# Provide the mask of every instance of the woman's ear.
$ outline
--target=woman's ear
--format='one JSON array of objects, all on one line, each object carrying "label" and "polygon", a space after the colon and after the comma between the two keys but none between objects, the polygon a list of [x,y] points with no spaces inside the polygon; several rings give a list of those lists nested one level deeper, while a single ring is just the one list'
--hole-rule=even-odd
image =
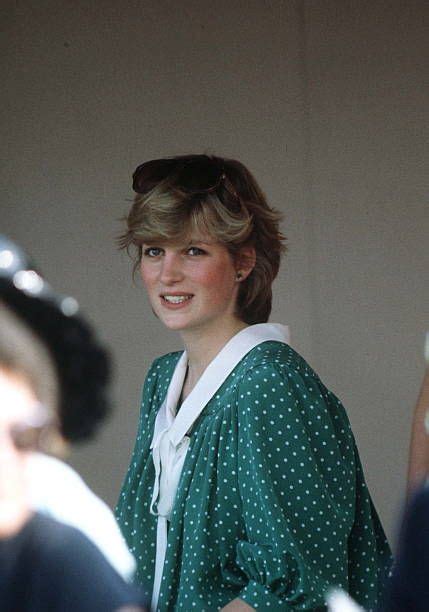
[{"label": "woman's ear", "polygon": [[240,282],[246,279],[254,268],[256,261],[256,254],[255,250],[253,246],[246,246],[241,248],[236,258],[236,280]]}]

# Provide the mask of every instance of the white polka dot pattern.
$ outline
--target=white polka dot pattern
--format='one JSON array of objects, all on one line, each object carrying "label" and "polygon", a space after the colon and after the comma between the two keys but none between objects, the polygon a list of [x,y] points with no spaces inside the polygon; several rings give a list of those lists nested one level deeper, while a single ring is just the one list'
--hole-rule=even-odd
[{"label": "white polka dot pattern", "polygon": [[[276,342],[265,342],[248,353],[209,402],[194,425],[169,527],[167,551],[158,610],[217,611],[237,596],[259,610],[324,610],[324,594],[329,586],[336,585],[346,590],[367,610],[374,609],[391,562],[390,551],[366,487],[355,443],[346,414],[339,400],[325,388],[318,377],[300,356],[287,345]],[[143,391],[142,408],[136,444],[117,508],[118,520],[138,564],[138,581],[150,592],[153,579],[156,536],[156,518],[149,513],[154,476],[149,447],[156,413],[163,400],[180,353],[173,353],[156,360],[149,371]]]}]

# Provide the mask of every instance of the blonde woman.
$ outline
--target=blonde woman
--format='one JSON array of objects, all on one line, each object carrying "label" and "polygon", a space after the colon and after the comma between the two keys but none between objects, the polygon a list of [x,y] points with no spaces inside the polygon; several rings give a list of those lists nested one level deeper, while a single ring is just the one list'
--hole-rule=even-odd
[{"label": "blonde woman", "polygon": [[152,595],[152,610],[323,610],[325,593],[330,585],[341,586],[368,609],[377,605],[381,584],[391,561],[389,548],[366,487],[354,439],[343,407],[306,362],[289,346],[287,328],[267,322],[271,311],[272,284],[279,267],[285,240],[279,230],[279,214],[270,207],[251,173],[240,162],[201,154],[148,161],[135,170],[133,188],[137,192],[120,245],[136,248],[137,264],[153,310],[162,325],[180,334],[185,351],[170,353],[154,361],[144,384],[140,422],[135,447],[117,509],[118,519],[138,565],[138,580]]}]

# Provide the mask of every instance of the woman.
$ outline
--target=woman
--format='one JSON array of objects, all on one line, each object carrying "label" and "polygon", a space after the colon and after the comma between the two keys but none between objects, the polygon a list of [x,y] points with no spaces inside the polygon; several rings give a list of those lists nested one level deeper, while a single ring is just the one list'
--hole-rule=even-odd
[{"label": "woman", "polygon": [[167,354],[154,362],[145,381],[137,440],[116,513],[138,565],[138,580],[152,592],[152,610],[324,610],[324,593],[330,585],[342,586],[367,608],[375,607],[390,558],[388,545],[365,485],[355,443],[343,407],[302,358],[287,343],[287,328],[267,323],[271,308],[271,284],[277,274],[284,240],[279,230],[279,214],[269,207],[254,178],[240,162],[203,155],[195,155],[149,161],[135,170],[133,187],[137,194],[120,244],[124,247],[137,246],[137,262],[154,313],[167,327],[180,333],[186,351]]}]

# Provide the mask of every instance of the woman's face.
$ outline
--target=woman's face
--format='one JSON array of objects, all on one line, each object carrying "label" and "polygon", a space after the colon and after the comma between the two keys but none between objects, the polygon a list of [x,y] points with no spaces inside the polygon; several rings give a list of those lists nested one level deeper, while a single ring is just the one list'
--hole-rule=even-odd
[{"label": "woman's face", "polygon": [[195,232],[190,239],[185,239],[174,242],[147,243],[142,246],[141,275],[154,312],[167,327],[180,332],[195,331],[201,332],[214,330],[217,326],[230,325],[238,321],[235,310],[239,284],[236,277],[237,271],[233,260],[226,247],[211,240],[202,234]]}]

